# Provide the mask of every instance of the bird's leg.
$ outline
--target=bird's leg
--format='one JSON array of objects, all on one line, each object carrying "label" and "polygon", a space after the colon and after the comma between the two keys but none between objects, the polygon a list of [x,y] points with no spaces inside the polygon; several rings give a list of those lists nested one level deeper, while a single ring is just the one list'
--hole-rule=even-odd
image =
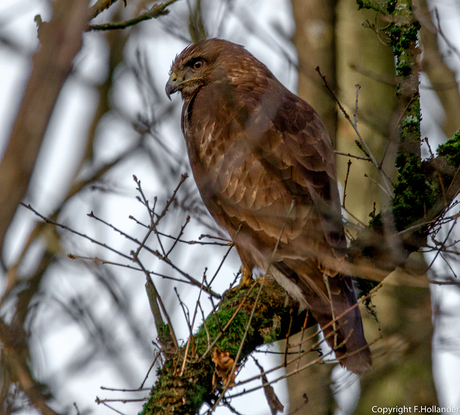
[{"label": "bird's leg", "polygon": [[240,283],[239,285],[245,287],[249,286],[253,283],[252,274],[252,269],[249,268],[244,265],[242,265],[242,274],[241,278]]},{"label": "bird's leg", "polygon": [[323,275],[324,283],[325,283],[331,307],[332,325],[334,336],[334,351],[337,347],[337,332],[338,328],[336,322],[335,314],[333,304],[331,291],[329,283],[329,272],[326,271],[328,270],[323,270]]}]

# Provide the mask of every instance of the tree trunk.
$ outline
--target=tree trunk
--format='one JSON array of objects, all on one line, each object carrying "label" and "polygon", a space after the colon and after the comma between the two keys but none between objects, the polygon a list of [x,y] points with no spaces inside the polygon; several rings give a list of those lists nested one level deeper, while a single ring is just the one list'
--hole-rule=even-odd
[{"label": "tree trunk", "polygon": [[337,83],[336,78],[336,8],[337,0],[318,1],[292,0],[293,13],[296,29],[292,40],[297,50],[298,60],[298,85],[297,94],[314,107],[321,117],[333,142],[335,141],[337,122],[336,102],[325,87],[316,70],[317,66],[325,76],[332,90],[336,90]]}]

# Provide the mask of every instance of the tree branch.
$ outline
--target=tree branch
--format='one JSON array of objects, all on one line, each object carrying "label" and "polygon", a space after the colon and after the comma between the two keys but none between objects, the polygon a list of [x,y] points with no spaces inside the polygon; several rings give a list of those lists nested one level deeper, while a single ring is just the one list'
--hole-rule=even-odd
[{"label": "tree branch", "polygon": [[9,371],[14,381],[19,383],[20,387],[24,392],[32,404],[40,411],[42,415],[59,415],[54,411],[46,404],[46,399],[44,395],[44,386],[35,380],[29,366],[30,360],[28,347],[25,333],[20,329],[15,330],[16,326],[10,327],[0,318],[0,342],[2,346],[1,354],[3,367],[1,371]]},{"label": "tree branch", "polygon": [[169,14],[168,6],[176,2],[178,0],[167,0],[160,4],[154,4],[150,10],[140,15],[135,18],[122,22],[100,24],[98,25],[89,25],[87,31],[104,31],[109,30],[124,29],[128,27],[133,26],[143,21],[157,18],[161,16]]},{"label": "tree branch", "polygon": [[[216,311],[209,316],[195,335],[188,341],[194,344],[188,347],[188,353],[185,358],[186,346],[173,355],[166,355],[166,362],[158,373],[159,378],[152,390],[150,397],[141,415],[163,414],[196,414],[205,401],[211,406],[216,402],[223,387],[216,379],[212,355],[207,351],[214,349],[235,357],[241,348],[241,361],[260,345],[283,339],[307,326],[316,323],[304,312],[300,314],[285,305],[286,293],[276,282],[266,280],[254,309],[254,304],[260,288],[258,283],[250,287],[240,287],[227,293]],[[252,322],[247,331],[245,343],[241,345],[241,338],[252,313]],[[181,374],[184,358],[186,361],[185,368]],[[233,365],[232,358],[229,367]]]},{"label": "tree branch", "polygon": [[52,20],[48,23],[40,23],[39,28],[40,48],[33,58],[32,63],[32,70],[17,117],[13,126],[12,132],[0,166],[0,186],[2,190],[0,194],[0,254],[1,252],[5,235],[19,204],[26,193],[39,150],[55,105],[62,87],[72,68],[72,60],[80,49],[82,42],[82,34],[87,25],[87,17],[89,0],[58,0],[52,4]]}]

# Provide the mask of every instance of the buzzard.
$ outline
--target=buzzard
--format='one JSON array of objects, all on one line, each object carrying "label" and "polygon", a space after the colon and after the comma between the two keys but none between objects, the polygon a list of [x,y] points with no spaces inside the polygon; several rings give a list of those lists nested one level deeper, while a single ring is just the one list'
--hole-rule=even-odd
[{"label": "buzzard", "polygon": [[242,262],[243,281],[250,279],[255,266],[273,276],[302,309],[308,309],[323,329],[327,341],[334,349],[341,364],[355,373],[360,374],[371,366],[371,354],[363,333],[360,311],[357,306],[352,279],[340,272],[347,248],[342,222],[333,151],[330,139],[319,116],[310,105],[286,89],[263,64],[241,46],[224,40],[208,38],[188,47],[178,55],[172,65],[166,88],[167,96],[180,90],[184,102],[182,113],[182,128],[194,177],[205,205],[218,224],[228,232],[234,243]]}]

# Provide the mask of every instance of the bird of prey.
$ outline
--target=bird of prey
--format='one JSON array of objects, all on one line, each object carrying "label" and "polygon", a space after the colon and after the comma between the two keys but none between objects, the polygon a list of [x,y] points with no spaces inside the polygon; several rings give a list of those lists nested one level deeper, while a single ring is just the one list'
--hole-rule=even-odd
[{"label": "bird of prey", "polygon": [[266,67],[242,46],[220,39],[207,39],[189,46],[178,55],[172,65],[166,88],[167,96],[180,90],[184,102],[182,113],[182,128],[193,174],[204,203],[216,222],[228,232],[242,261],[243,280],[248,280],[256,267],[274,277],[302,309],[308,309],[323,329],[327,341],[333,348],[341,364],[356,374],[360,374],[371,366],[371,354],[363,333],[362,322],[351,277],[341,274],[347,247],[342,221],[333,150],[329,136],[319,116],[309,104],[285,88]]}]

